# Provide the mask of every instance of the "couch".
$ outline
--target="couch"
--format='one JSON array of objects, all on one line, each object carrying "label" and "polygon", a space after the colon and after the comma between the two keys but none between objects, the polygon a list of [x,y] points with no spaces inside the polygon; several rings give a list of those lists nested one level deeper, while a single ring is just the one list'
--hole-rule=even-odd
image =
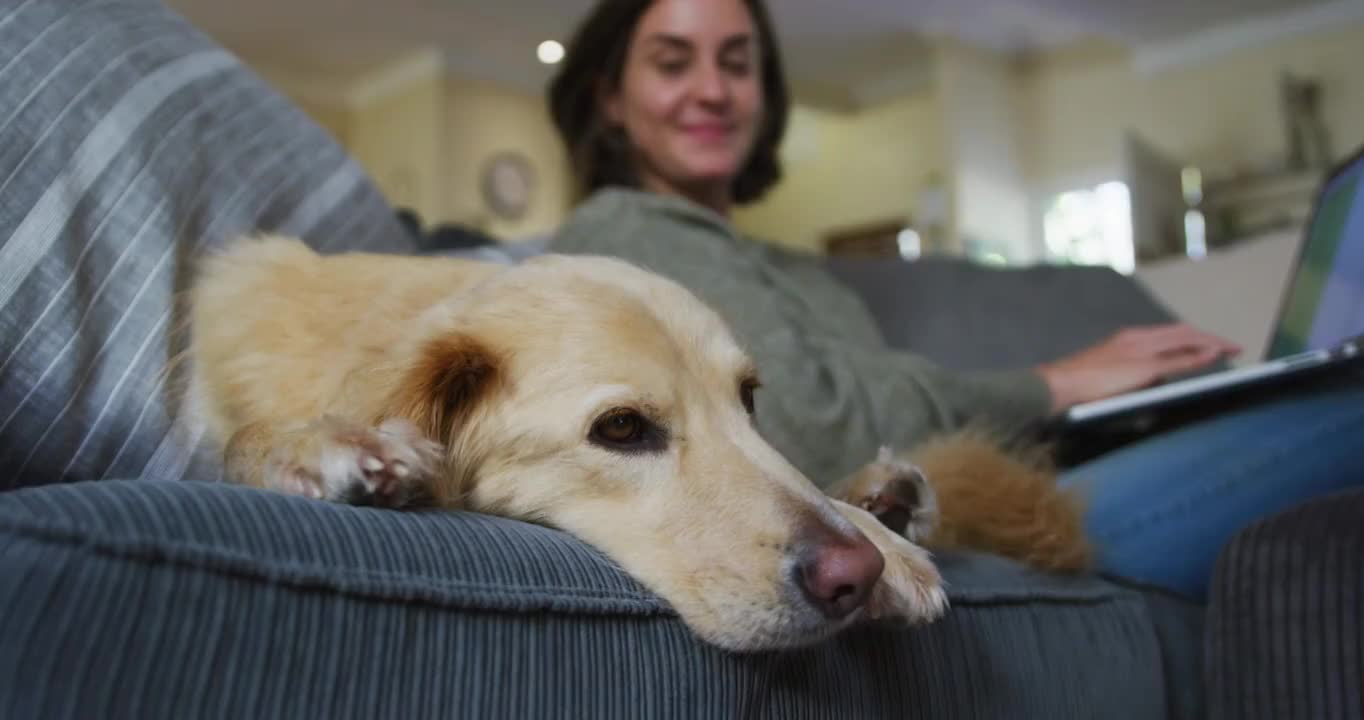
[{"label": "couch", "polygon": [[[324,132],[211,40],[155,0],[29,0],[0,7],[0,223],[0,647],[0,718],[418,717],[1193,718],[1207,707],[1203,668],[1208,607],[1161,591],[1094,576],[1048,576],[982,553],[940,557],[953,609],[942,621],[911,631],[864,625],[819,646],[785,653],[729,654],[696,641],[665,603],[586,545],[554,529],[473,513],[391,511],[340,506],[225,484],[177,389],[184,376],[174,359],[184,346],[182,293],[196,257],[242,232],[268,230],[298,235],[320,250],[416,251],[388,204],[363,172]],[[948,260],[896,265],[844,263],[825,261],[873,307],[891,342],[954,363],[1019,362],[1069,351],[1126,321],[1169,317],[1138,285],[1109,271],[1041,268],[1004,272]],[[912,295],[950,290],[960,298],[965,282],[978,302],[960,304],[948,315],[911,315]]]}]

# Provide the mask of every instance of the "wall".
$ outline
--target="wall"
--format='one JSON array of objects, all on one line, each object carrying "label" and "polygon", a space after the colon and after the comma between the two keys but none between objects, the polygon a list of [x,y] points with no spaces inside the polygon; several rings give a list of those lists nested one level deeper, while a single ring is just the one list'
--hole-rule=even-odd
[{"label": "wall", "polygon": [[393,205],[413,208],[428,223],[445,215],[447,191],[442,172],[444,110],[442,81],[439,75],[433,74],[354,108],[350,113],[344,145],[366,169]]},{"label": "wall", "polygon": [[[996,239],[1022,259],[1039,246],[1042,202],[1053,192],[1122,177],[1124,130],[1135,130],[1166,157],[1204,167],[1206,175],[1275,162],[1284,149],[1276,85],[1281,67],[1321,76],[1326,92],[1325,118],[1338,154],[1364,141],[1364,74],[1356,71],[1358,47],[1364,47],[1364,25],[1357,24],[1236,52],[1193,65],[1146,74],[1135,69],[1128,54],[1100,45],[1049,53],[1020,66],[949,50],[939,56],[935,89],[849,114],[797,106],[782,152],[786,179],[759,204],[736,211],[736,222],[748,233],[793,247],[818,250],[825,235],[834,230],[913,214],[918,192],[934,174],[947,178],[954,197],[954,222],[965,235]],[[292,93],[294,98],[358,157],[395,201],[417,207],[429,220],[474,223],[511,238],[541,234],[561,223],[568,211],[570,188],[567,166],[539,96],[516,94],[487,85],[447,77],[349,104],[317,103],[309,92]],[[480,195],[478,172],[492,151],[511,148],[525,152],[538,172],[535,204],[526,218],[515,222],[490,219]]]},{"label": "wall", "polygon": [[332,135],[343,146],[349,143],[351,112],[343,103],[322,101],[301,97],[289,98],[317,123]]},{"label": "wall", "polygon": [[943,46],[937,56],[934,89],[853,113],[837,113],[797,106],[782,151],[786,177],[762,203],[736,213],[737,224],[754,235],[799,248],[820,250],[823,236],[833,230],[903,217],[913,220],[919,193],[934,177],[945,182],[949,191],[948,251],[961,249],[954,236],[979,238],[993,251],[1014,260],[1027,260],[1034,256],[1036,242],[1031,234],[1025,158],[1025,105],[1012,63],[957,47]]},{"label": "wall", "polygon": [[1028,262],[1039,254],[1030,230],[1028,186],[1022,150],[1024,143],[1024,104],[1013,63],[1003,58],[948,44],[940,48],[937,58],[938,93],[942,99],[943,124],[945,128],[953,204],[954,250],[999,256],[1012,262]]},{"label": "wall", "polygon": [[1031,63],[1022,74],[1027,101],[1030,152],[1029,173],[1034,182],[1050,186],[1117,170],[1121,162],[1121,133],[1125,127],[1133,129],[1167,155],[1203,168],[1206,176],[1269,165],[1280,159],[1285,147],[1279,105],[1278,79],[1281,68],[1319,76],[1325,89],[1325,121],[1338,155],[1364,142],[1364,73],[1359,72],[1359,48],[1364,47],[1364,24],[1357,23],[1314,34],[1243,49],[1194,65],[1146,73],[1134,70],[1126,54],[1099,46],[1048,55]]},{"label": "wall", "polygon": [[366,171],[393,206],[411,207],[427,220],[444,215],[446,190],[440,169],[444,142],[443,68],[437,53],[417,52],[362,75],[331,74],[278,65],[243,56],[244,61],[334,137]]},{"label": "wall", "polygon": [[[506,91],[491,85],[453,78],[446,81],[443,167],[446,196],[444,219],[482,226],[500,237],[514,240],[545,233],[563,223],[571,201],[572,186],[567,159],[549,117],[542,97]],[[480,172],[493,153],[512,149],[524,155],[535,170],[535,186],[532,204],[524,218],[516,220],[497,219],[489,214],[481,197]]]},{"label": "wall", "polygon": [[759,203],[735,212],[736,225],[754,236],[801,249],[822,250],[822,237],[833,230],[911,215],[917,194],[931,175],[943,173],[945,160],[940,112],[936,95],[924,94],[887,103],[853,114],[835,113],[807,107],[795,108],[782,150],[784,179]]},{"label": "wall", "polygon": [[[254,62],[253,67],[335,137],[357,159],[392,204],[416,209],[425,224],[458,223],[481,228],[509,241],[543,234],[562,223],[568,211],[571,189],[566,160],[541,96],[514,92],[450,75],[440,62],[438,55],[422,51],[360,77],[321,76]],[[535,182],[530,208],[523,217],[513,220],[493,217],[481,195],[481,171],[493,153],[509,150],[523,154],[534,168]]]}]

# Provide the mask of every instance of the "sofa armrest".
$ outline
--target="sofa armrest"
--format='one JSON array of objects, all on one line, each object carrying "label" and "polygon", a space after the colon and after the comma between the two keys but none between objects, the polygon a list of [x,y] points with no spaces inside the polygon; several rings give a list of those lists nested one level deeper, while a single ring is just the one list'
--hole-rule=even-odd
[{"label": "sofa armrest", "polygon": [[1237,535],[1223,551],[1215,569],[1206,624],[1206,682],[1210,717],[1242,720],[1310,718],[1314,720],[1364,717],[1364,563],[1364,490],[1353,490],[1317,499],[1254,524]]}]

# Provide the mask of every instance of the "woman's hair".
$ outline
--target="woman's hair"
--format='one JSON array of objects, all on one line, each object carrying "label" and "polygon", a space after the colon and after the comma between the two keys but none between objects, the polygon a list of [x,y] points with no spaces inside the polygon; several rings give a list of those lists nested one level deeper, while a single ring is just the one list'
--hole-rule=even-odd
[{"label": "woman's hair", "polygon": [[[601,0],[571,39],[560,70],[549,87],[549,112],[567,148],[580,194],[586,195],[606,185],[638,186],[634,158],[623,130],[607,122],[600,106],[601,83],[614,92],[619,89],[627,53],[638,21],[655,0]],[[788,89],[772,23],[762,0],[744,0],[758,35],[763,106],[761,124],[748,160],[734,180],[730,195],[737,205],[757,200],[782,177],[777,150],[786,128],[790,102]]]}]

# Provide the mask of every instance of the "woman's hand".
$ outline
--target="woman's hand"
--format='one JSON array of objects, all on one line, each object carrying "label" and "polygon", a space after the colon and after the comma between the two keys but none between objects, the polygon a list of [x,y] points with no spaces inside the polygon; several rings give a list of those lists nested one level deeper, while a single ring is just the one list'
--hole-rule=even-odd
[{"label": "woman's hand", "polygon": [[1242,349],[1229,341],[1182,324],[1126,328],[1095,346],[1036,368],[1051,389],[1054,411],[1060,411],[1075,405],[1151,386],[1172,376],[1202,368],[1222,358],[1238,355]]}]

